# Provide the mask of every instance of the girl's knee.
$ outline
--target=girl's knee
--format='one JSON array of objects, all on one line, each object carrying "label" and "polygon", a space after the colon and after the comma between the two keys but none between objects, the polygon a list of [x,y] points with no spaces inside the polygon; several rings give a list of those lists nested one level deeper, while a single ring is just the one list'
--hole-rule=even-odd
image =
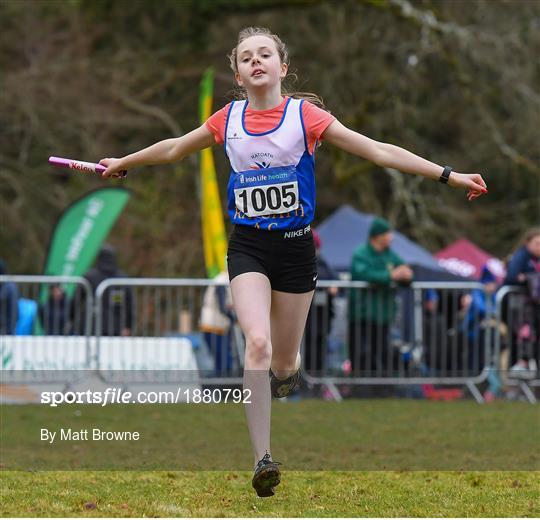
[{"label": "girl's knee", "polygon": [[262,334],[251,334],[246,337],[246,356],[249,356],[252,361],[261,362],[265,362],[270,360],[271,356],[271,345],[269,337]]},{"label": "girl's knee", "polygon": [[279,377],[281,372],[291,373],[296,371],[301,365],[301,355],[299,351],[292,351],[280,356],[273,355],[272,360],[271,366],[274,373]]}]

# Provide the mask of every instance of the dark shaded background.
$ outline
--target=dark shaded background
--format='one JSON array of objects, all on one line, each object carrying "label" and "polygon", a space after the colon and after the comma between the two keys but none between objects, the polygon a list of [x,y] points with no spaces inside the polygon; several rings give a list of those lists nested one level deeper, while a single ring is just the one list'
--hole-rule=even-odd
[{"label": "dark shaded background", "polygon": [[[417,177],[386,170],[325,144],[317,155],[318,200],[315,225],[343,203],[386,216],[403,232],[434,252],[462,235],[502,258],[512,251],[524,230],[540,221],[540,148],[537,141],[540,116],[540,2],[533,0],[358,0],[327,1],[199,0],[124,1],[104,0],[37,1],[3,0],[0,6],[0,95],[0,256],[6,259],[11,273],[40,273],[54,222],[64,207],[90,189],[113,181],[52,168],[46,163],[49,154],[92,161],[127,154],[161,139],[185,133],[198,125],[199,80],[208,65],[216,68],[215,110],[229,102],[233,85],[227,58],[240,28],[250,25],[268,26],[289,45],[291,68],[299,77],[292,89],[317,92],[342,123],[372,138],[399,145],[437,163],[451,165],[459,172],[482,172],[489,186],[489,196],[468,204],[465,194]],[[204,276],[198,193],[198,156],[192,156],[179,164],[134,170],[126,183],[135,193],[109,238],[119,248],[120,264],[133,276]],[[215,147],[215,155],[223,202],[229,170],[221,148]]]}]

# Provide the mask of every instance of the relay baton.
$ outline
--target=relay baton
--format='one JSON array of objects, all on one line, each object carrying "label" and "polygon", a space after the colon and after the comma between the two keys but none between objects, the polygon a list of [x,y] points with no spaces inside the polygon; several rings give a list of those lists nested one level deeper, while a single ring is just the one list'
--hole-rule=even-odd
[{"label": "relay baton", "polygon": [[[83,172],[94,173],[102,174],[106,169],[106,167],[100,164],[70,159],[51,156],[48,161],[54,166],[68,168],[76,170]],[[123,178],[127,177],[127,170],[123,170],[112,176],[117,176]]]}]

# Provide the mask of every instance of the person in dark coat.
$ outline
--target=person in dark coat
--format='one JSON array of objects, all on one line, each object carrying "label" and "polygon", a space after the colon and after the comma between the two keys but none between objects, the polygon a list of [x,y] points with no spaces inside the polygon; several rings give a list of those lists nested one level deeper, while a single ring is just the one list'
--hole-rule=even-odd
[{"label": "person in dark coat", "polygon": [[49,289],[49,297],[45,304],[39,305],[39,315],[45,334],[50,335],[63,335],[68,334],[68,330],[70,325],[69,320],[69,308],[67,298],[61,284],[52,284]]},{"label": "person in dark coat", "polygon": [[[102,307],[101,318],[102,322],[101,334],[105,336],[128,336],[132,335],[134,297],[132,288],[115,286],[105,290],[102,297]],[[86,273],[85,277],[91,285],[92,292],[96,297],[96,290],[100,283],[109,278],[127,277],[125,273],[118,268],[115,249],[110,244],[104,244],[97,256],[95,266]],[[81,291],[77,291],[74,297],[72,308],[75,312],[76,316],[72,318],[75,330],[80,334],[84,334],[84,311],[86,307],[84,296]],[[95,319],[94,321],[94,332],[95,330]]]},{"label": "person in dark coat", "polygon": [[[18,309],[19,291],[16,285],[12,282],[0,282],[0,335],[15,335],[16,327],[18,316]],[[6,265],[4,261],[0,259],[0,275],[6,275]]]},{"label": "person in dark coat", "polygon": [[512,375],[520,377],[534,377],[540,363],[540,228],[532,228],[526,232],[520,245],[510,258],[507,267],[507,272],[503,285],[519,285],[524,287],[526,294],[521,299],[521,305],[515,306],[510,311],[509,297],[505,298],[503,308],[505,317],[508,324],[512,324],[511,358],[513,365],[510,370]]}]

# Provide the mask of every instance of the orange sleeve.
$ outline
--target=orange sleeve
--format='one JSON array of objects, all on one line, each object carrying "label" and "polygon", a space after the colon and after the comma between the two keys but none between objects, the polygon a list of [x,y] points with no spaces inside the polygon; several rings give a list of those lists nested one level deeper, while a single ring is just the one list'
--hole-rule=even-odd
[{"label": "orange sleeve", "polygon": [[305,100],[302,104],[302,115],[303,121],[309,153],[312,154],[316,145],[317,141],[321,139],[321,136],[326,129],[336,118],[328,112]]},{"label": "orange sleeve", "polygon": [[225,136],[225,130],[227,115],[229,111],[231,102],[224,107],[217,111],[209,117],[205,123],[207,129],[212,133],[217,144],[223,144]]}]

